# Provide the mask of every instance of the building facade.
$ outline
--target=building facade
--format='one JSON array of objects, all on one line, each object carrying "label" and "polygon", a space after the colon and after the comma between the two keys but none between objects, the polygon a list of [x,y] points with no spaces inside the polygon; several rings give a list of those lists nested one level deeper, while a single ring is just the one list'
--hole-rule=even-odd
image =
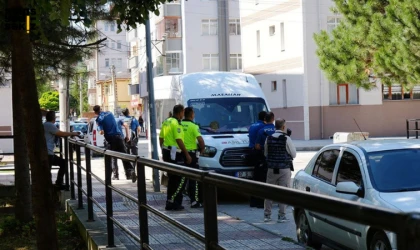
[{"label": "building facade", "polygon": [[[180,0],[160,5],[159,15],[151,15],[150,22],[152,46],[153,73],[154,77],[205,71],[242,71],[241,34],[239,15],[239,1],[227,1],[223,0],[209,1],[190,1]],[[146,52],[145,25],[141,25],[127,33],[127,40],[130,44],[131,54],[129,64],[131,71],[132,84],[131,88],[133,109],[137,109],[139,113],[146,113],[142,116],[147,118],[147,105],[145,101],[148,95],[147,88],[146,61]]]},{"label": "building facade", "polygon": [[242,34],[243,72],[253,74],[259,82],[268,100],[269,105],[277,118],[286,118],[287,126],[293,130],[293,138],[300,139],[320,139],[331,138],[335,132],[354,132],[358,131],[355,119],[364,132],[369,132],[371,137],[394,136],[402,136],[406,133],[405,122],[406,118],[415,118],[420,116],[420,111],[414,107],[420,104],[420,88],[416,87],[412,90],[402,90],[400,86],[396,85],[390,88],[382,86],[380,82],[372,82],[376,87],[370,91],[359,89],[349,83],[332,83],[328,81],[320,69],[316,52],[317,46],[313,38],[314,34],[324,30],[330,31],[336,27],[342,17],[330,11],[334,1],[328,0],[260,0],[256,1],[240,1],[240,10]]},{"label": "building facade", "polygon": [[[129,103],[128,87],[130,75],[128,67],[129,46],[126,40],[126,31],[124,30],[117,34],[117,25],[115,21],[109,21],[101,20],[94,24],[99,33],[99,39],[107,38],[93,53],[91,57],[86,60],[87,68],[90,73],[88,80],[88,98],[90,106],[101,105],[104,110],[115,112],[127,107],[127,99]],[[113,77],[117,86],[114,91]]]},{"label": "building facade", "polygon": [[[12,89],[10,77],[6,76],[5,79],[9,79],[3,82],[0,82],[0,135],[4,136],[8,136],[13,135],[13,124],[12,101]],[[13,139],[0,139],[0,151],[7,152],[13,152]]]}]

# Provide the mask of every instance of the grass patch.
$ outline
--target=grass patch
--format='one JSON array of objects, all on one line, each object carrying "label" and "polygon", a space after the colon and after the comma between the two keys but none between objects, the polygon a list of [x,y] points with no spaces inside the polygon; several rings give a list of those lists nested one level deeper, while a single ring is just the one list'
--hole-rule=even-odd
[{"label": "grass patch", "polygon": [[[5,250],[36,250],[35,223],[31,222],[24,224],[19,223],[13,216],[0,214],[0,249]],[[59,249],[66,250],[86,250],[85,244],[82,239],[74,222],[69,220],[69,216],[63,211],[56,212],[56,214]]]},{"label": "grass patch", "polygon": [[284,241],[291,242],[295,243],[295,240],[289,237],[283,237],[282,240]]}]

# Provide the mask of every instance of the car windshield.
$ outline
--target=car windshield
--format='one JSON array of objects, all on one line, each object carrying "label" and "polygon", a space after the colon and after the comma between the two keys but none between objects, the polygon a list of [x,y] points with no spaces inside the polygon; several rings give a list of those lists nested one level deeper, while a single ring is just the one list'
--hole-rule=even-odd
[{"label": "car windshield", "polygon": [[198,99],[188,100],[188,106],[193,108],[195,113],[195,121],[200,127],[202,134],[215,134],[248,133],[248,130],[251,124],[255,123],[258,119],[258,113],[261,111],[267,111],[266,102],[261,98],[220,98]]},{"label": "car windshield", "polygon": [[420,149],[404,149],[400,150],[384,151],[368,153],[369,165],[370,163],[369,170],[371,179],[376,189],[381,192],[394,192],[415,191],[420,190],[420,183],[419,179],[420,173]]}]

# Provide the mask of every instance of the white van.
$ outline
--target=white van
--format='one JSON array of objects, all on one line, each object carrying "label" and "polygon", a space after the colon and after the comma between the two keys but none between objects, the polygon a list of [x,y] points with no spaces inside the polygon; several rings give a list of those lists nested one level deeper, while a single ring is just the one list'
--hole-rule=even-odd
[{"label": "white van", "polygon": [[250,151],[248,133],[249,126],[256,122],[260,111],[268,111],[269,107],[260,86],[254,77],[248,74],[228,72],[200,72],[174,76],[154,77],[155,102],[157,121],[157,128],[160,129],[162,123],[176,104],[181,104],[187,107],[193,107],[195,114],[195,123],[199,125],[206,146],[205,151],[199,158],[200,169],[207,170],[213,170],[219,173],[245,178],[251,178],[253,167],[247,163],[246,158]]}]

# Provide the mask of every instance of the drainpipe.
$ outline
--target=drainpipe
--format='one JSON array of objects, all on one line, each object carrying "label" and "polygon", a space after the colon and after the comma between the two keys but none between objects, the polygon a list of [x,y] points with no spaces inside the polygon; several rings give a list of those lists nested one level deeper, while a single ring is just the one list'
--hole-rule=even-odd
[{"label": "drainpipe", "polygon": [[[320,109],[321,135],[321,139],[324,139],[324,110],[323,106],[324,90],[324,85],[322,79],[322,74],[321,69],[318,69],[319,74],[320,88]],[[318,32],[322,31],[321,30],[320,8],[320,0],[317,0],[317,6],[318,24]]]},{"label": "drainpipe", "polygon": [[229,72],[230,68],[229,59],[230,59],[229,42],[229,1],[223,0],[217,0],[218,16],[218,35],[219,69],[221,71],[225,71]]}]

